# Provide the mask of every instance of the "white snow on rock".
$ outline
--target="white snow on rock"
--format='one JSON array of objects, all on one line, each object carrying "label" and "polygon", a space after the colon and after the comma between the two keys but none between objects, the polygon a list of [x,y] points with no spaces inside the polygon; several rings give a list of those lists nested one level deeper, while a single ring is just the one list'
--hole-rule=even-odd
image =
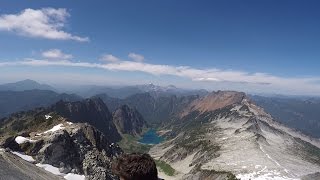
[{"label": "white snow on rock", "polygon": [[47,120],[48,119],[53,117],[49,115],[45,115],[45,119]]},{"label": "white snow on rock", "polygon": [[85,176],[84,175],[80,175],[71,173],[69,173],[63,177],[68,180],[85,180]]},{"label": "white snow on rock", "polygon": [[14,154],[27,161],[31,162],[35,162],[35,159],[31,156],[23,154],[25,153],[18,152],[14,152],[13,150],[12,154]]},{"label": "white snow on rock", "polygon": [[60,172],[59,170],[60,169],[49,164],[42,164],[38,163],[37,165],[36,163],[36,166],[40,167],[46,170],[47,171],[52,173],[56,175],[63,176],[65,179],[70,180],[85,180],[85,176],[84,175],[80,175],[72,173],[65,174]]},{"label": "white snow on rock", "polygon": [[18,144],[22,144],[26,142],[35,142],[37,141],[33,140],[20,136],[17,136],[15,139],[15,140]]},{"label": "white snow on rock", "polygon": [[42,133],[35,134],[38,136],[42,135],[43,134],[51,133],[65,128],[63,125],[64,124],[59,124],[53,127],[53,128]]},{"label": "white snow on rock", "polygon": [[40,167],[46,170],[47,171],[53,173],[51,174],[59,175],[63,175],[63,173],[60,173],[59,168],[57,168],[49,164],[43,164],[37,163],[36,166]]},{"label": "white snow on rock", "polygon": [[45,134],[50,132],[54,132],[60,130],[60,129],[64,129],[63,124],[59,124],[55,126],[51,129],[44,132]]}]

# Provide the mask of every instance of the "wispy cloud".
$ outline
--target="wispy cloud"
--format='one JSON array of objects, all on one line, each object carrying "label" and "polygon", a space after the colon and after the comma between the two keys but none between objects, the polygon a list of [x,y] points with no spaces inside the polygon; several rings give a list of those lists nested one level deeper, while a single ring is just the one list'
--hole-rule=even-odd
[{"label": "wispy cloud", "polygon": [[106,54],[102,55],[103,56],[99,59],[102,61],[107,62],[116,62],[120,61],[120,59],[111,54]]},{"label": "wispy cloud", "polygon": [[145,56],[135,53],[129,53],[128,56],[129,58],[137,62],[143,62],[145,58],[143,57]]},{"label": "wispy cloud", "polygon": [[73,58],[74,57],[70,54],[66,54],[61,51],[62,50],[56,49],[52,49],[42,52],[42,57],[43,57],[50,60],[68,60]]},{"label": "wispy cloud", "polygon": [[76,36],[62,30],[63,27],[65,26],[66,20],[70,15],[66,9],[61,8],[57,9],[51,8],[45,8],[41,9],[26,9],[17,14],[5,14],[0,16],[0,31],[7,31],[17,33],[17,34],[29,37],[34,37],[50,39],[59,40],[73,40],[82,42],[89,41],[89,37],[82,37]]},{"label": "wispy cloud", "polygon": [[188,66],[178,66],[155,64],[142,62],[117,60],[115,61],[108,61],[104,63],[77,62],[69,61],[55,61],[45,60],[27,59],[27,60],[12,62],[0,62],[0,66],[15,66],[19,65],[38,66],[64,66],[75,67],[98,68],[113,71],[119,71],[142,72],[157,76],[166,75],[170,75],[189,79],[196,82],[200,82],[209,84],[212,83],[229,83],[238,84],[242,86],[256,86],[274,89],[287,89],[296,92],[306,92],[314,94],[319,94],[320,90],[319,77],[303,78],[299,78],[281,77],[263,73],[252,73],[241,71],[229,70],[215,69],[217,68],[203,69],[195,68]]}]

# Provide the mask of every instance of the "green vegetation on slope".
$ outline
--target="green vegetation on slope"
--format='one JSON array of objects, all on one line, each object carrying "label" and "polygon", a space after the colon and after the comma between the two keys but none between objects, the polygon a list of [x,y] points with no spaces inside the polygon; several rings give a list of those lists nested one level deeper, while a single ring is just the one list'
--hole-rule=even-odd
[{"label": "green vegetation on slope", "polygon": [[139,138],[140,137],[135,137],[131,135],[125,134],[123,134],[122,137],[123,137],[121,141],[118,143],[122,150],[127,153],[132,153],[136,152],[141,153],[147,153],[151,147],[151,145],[142,144],[138,142]]},{"label": "green vegetation on slope", "polygon": [[163,161],[159,160],[155,160],[157,167],[161,169],[165,174],[169,176],[173,176],[175,172],[175,168],[174,170],[170,165]]}]

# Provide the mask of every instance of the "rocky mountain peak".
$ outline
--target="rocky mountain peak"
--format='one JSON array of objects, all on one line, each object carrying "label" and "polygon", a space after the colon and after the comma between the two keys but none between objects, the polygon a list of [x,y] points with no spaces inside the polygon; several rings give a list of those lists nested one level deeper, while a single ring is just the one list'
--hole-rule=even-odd
[{"label": "rocky mountain peak", "polygon": [[73,122],[88,123],[96,127],[101,131],[107,136],[112,138],[112,140],[118,142],[121,138],[112,120],[112,115],[103,101],[99,98],[91,98],[82,101],[72,102],[68,102],[60,101],[51,107],[51,111],[55,111],[60,115],[64,117],[69,119]]},{"label": "rocky mountain peak", "polygon": [[236,104],[240,104],[245,98],[246,100],[246,94],[242,92],[230,91],[216,91],[218,92],[213,92],[201,98],[194,101],[186,108],[182,114],[184,115],[188,114],[188,112],[196,111],[203,112],[207,112],[216,110],[231,105]]},{"label": "rocky mountain peak", "polygon": [[15,136],[7,138],[2,145],[4,148],[8,148],[14,151],[23,152],[33,158],[37,163],[44,164],[49,164],[56,168],[59,168],[60,173],[68,174],[69,173],[84,174],[87,178],[92,180],[101,179],[117,179],[111,172],[110,168],[112,160],[123,152],[122,151],[117,144],[116,144],[108,137],[94,127],[86,123],[72,123],[62,119],[58,125],[48,127],[49,130],[22,134],[19,136]]}]

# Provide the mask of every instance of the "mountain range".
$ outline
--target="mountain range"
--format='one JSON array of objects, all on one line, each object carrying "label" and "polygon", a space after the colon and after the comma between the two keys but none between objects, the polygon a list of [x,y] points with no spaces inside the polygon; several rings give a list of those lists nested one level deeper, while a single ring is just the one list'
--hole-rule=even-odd
[{"label": "mountain range", "polygon": [[19,81],[17,82],[4,84],[0,85],[0,91],[19,91],[32,90],[36,89],[41,90],[45,90],[56,91],[56,89],[49,85],[45,84],[41,84],[33,80],[27,79],[25,80]]},{"label": "mountain range", "polygon": [[[147,129],[153,128],[165,139],[162,143],[152,146],[149,153],[158,162],[164,163],[175,171],[169,177],[160,170],[160,176],[172,179],[277,179],[285,180],[294,179],[315,179],[320,178],[320,141],[317,137],[317,116],[319,102],[317,98],[299,99],[280,99],[284,97],[272,97],[250,96],[242,92],[228,91],[219,91],[200,93],[194,93],[199,91],[194,91],[190,94],[173,93],[176,88],[172,86],[160,88],[151,84],[143,86],[134,86],[142,91],[120,97],[112,97],[104,91],[89,98],[85,98],[72,94],[61,94],[48,90],[39,90],[35,89],[19,91],[0,91],[1,106],[5,115],[0,122],[0,147],[7,148],[8,154],[2,149],[0,154],[0,166],[5,166],[13,162],[1,159],[10,156],[9,152],[18,153],[25,155],[39,166],[52,166],[59,169],[61,173],[58,177],[73,175],[94,179],[118,179],[111,172],[111,161],[119,156],[124,151],[119,145],[125,139],[128,144],[140,138]],[[130,88],[122,92],[134,92]],[[13,173],[18,169],[10,169]],[[6,103],[10,105],[6,110]]]},{"label": "mountain range", "polygon": [[160,86],[152,84],[144,84],[144,85],[122,86],[101,86],[93,85],[79,86],[75,88],[72,88],[67,91],[69,93],[74,93],[86,98],[97,95],[98,94],[106,94],[111,97],[115,98],[119,98],[121,99],[126,98],[135,94],[148,93],[149,93],[153,96],[168,96],[175,95],[179,96],[198,95],[204,95],[208,93],[209,92],[203,89],[198,90],[186,89],[178,88],[173,85],[165,86]]},{"label": "mountain range", "polygon": [[276,120],[293,128],[299,130],[304,133],[315,137],[320,139],[320,98],[313,98],[307,97],[301,98],[293,97],[295,98],[281,97],[272,97],[254,96],[249,97],[258,105],[264,108],[266,112],[270,113]]}]

